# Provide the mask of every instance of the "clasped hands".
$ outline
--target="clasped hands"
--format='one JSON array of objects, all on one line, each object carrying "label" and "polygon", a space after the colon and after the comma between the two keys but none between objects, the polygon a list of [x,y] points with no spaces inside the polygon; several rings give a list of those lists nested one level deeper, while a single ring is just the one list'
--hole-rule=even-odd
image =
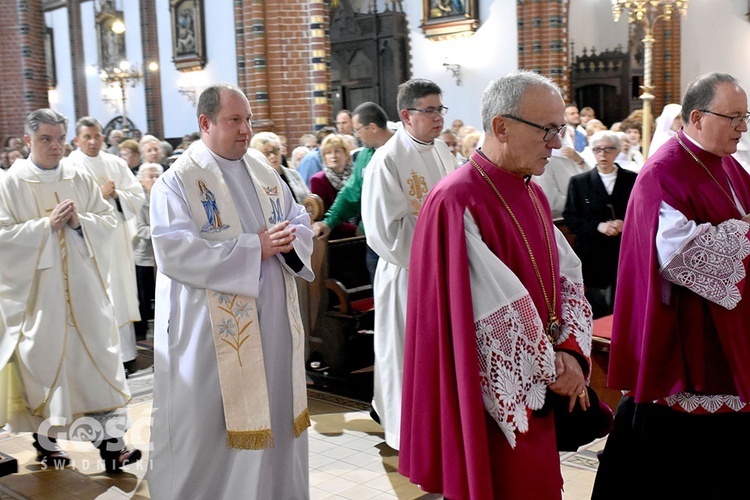
[{"label": "clasped hands", "polygon": [[51,212],[49,218],[51,227],[53,231],[59,231],[67,224],[73,229],[78,229],[80,226],[80,222],[73,200],[67,199],[59,203]]},{"label": "clasped hands", "polygon": [[569,411],[572,411],[577,401],[582,410],[586,410],[590,405],[584,374],[578,361],[574,356],[567,352],[561,351],[555,352],[555,367],[557,375],[557,380],[548,386],[550,390],[560,395],[569,397]]},{"label": "clasped hands", "polygon": [[293,242],[296,238],[296,228],[287,220],[277,224],[268,229],[264,226],[258,233],[260,239],[262,252],[262,261],[274,255],[281,253],[287,253],[293,249]]},{"label": "clasped hands", "polygon": [[116,199],[118,196],[116,190],[116,186],[114,180],[110,178],[101,185],[100,188],[103,198],[108,199],[106,198],[112,197]]},{"label": "clasped hands", "polygon": [[599,223],[597,227],[598,231],[608,236],[615,236],[621,233],[623,225],[623,221],[619,219],[615,219],[604,222]]}]

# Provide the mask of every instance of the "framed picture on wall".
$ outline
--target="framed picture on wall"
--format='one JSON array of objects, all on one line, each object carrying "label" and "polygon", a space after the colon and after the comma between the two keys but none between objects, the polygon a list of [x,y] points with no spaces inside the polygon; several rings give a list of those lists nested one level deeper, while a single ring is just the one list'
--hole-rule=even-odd
[{"label": "framed picture on wall", "polygon": [[206,63],[203,9],[203,0],[170,0],[170,6],[172,26],[173,60],[178,70],[185,71],[190,71],[203,69]]},{"label": "framed picture on wall", "polygon": [[56,70],[53,33],[53,29],[50,27],[46,27],[45,30],[44,41],[45,55],[47,82],[48,80],[48,88],[51,89],[55,88],[57,83],[56,76]]},{"label": "framed picture on wall", "polygon": [[423,0],[423,18],[421,27],[426,37],[437,40],[451,39],[471,36],[477,30],[479,22],[478,17],[478,0]]},{"label": "framed picture on wall", "polygon": [[107,70],[118,67],[122,61],[126,59],[124,32],[117,33],[113,29],[113,25],[116,21],[124,19],[122,11],[115,11],[112,3],[102,2],[102,10],[97,13],[96,22],[99,62],[99,68]]}]

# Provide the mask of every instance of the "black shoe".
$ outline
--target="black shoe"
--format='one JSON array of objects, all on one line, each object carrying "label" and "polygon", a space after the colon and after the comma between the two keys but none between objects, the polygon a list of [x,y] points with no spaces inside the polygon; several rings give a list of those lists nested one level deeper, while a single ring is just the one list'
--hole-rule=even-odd
[{"label": "black shoe", "polygon": [[142,455],[141,451],[137,449],[131,449],[124,447],[115,451],[110,451],[106,448],[112,444],[112,440],[102,442],[98,447],[100,451],[100,455],[105,464],[105,468],[107,472],[114,473],[119,472],[123,467],[141,460]]},{"label": "black shoe", "polygon": [[312,371],[321,372],[331,369],[328,365],[324,360],[321,354],[317,352],[313,352],[308,359],[307,365],[307,369]]},{"label": "black shoe", "polygon": [[369,415],[375,422],[379,424],[381,423],[380,420],[379,416],[373,407],[370,411]]},{"label": "black shoe", "polygon": [[40,443],[38,434],[33,433],[34,441],[33,446],[38,452],[37,460],[46,466],[50,466],[56,469],[60,469],[66,467],[71,461],[70,456],[59,446],[54,438],[45,437],[48,442],[43,445]]},{"label": "black shoe", "polygon": [[134,359],[134,360],[123,362],[124,369],[126,378],[129,378],[133,373],[137,372],[137,359]]}]

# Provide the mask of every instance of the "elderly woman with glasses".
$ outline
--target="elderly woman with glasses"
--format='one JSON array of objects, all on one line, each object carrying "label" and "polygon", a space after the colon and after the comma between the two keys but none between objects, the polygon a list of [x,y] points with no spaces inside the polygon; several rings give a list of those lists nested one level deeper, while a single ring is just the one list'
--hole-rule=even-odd
[{"label": "elderly woman with glasses", "polygon": [[[344,135],[338,134],[332,134],[325,137],[320,147],[323,164],[323,170],[316,173],[310,178],[310,190],[322,198],[325,211],[331,207],[339,191],[351,175],[353,164],[350,152],[350,144]],[[331,239],[354,236],[356,232],[356,221],[343,223],[332,230]]]},{"label": "elderly woman with glasses", "polygon": [[594,318],[612,314],[616,283],[622,227],[627,205],[637,174],[616,164],[615,160],[621,149],[621,142],[617,133],[607,130],[594,133],[589,142],[596,161],[596,168],[571,177],[563,216],[566,224],[575,236],[574,248],[582,262],[585,294],[592,307]]},{"label": "elderly woman with glasses", "polygon": [[294,168],[283,167],[281,154],[282,144],[280,139],[275,133],[269,132],[259,132],[253,136],[250,142],[250,147],[259,151],[265,156],[269,163],[289,187],[296,201],[301,204],[310,195],[310,191],[299,173]]}]

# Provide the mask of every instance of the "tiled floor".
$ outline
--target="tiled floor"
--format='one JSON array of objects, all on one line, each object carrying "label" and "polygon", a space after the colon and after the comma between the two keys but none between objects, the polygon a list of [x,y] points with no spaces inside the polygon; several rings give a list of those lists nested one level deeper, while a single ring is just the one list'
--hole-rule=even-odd
[{"label": "tiled floor", "polygon": [[[384,444],[382,428],[369,417],[367,404],[312,389],[309,394],[309,404],[313,424],[309,431],[310,499],[441,499],[439,495],[425,494],[397,472],[398,453]],[[142,462],[126,467],[122,474],[107,475],[92,444],[68,441],[62,443],[73,459],[73,465],[61,470],[45,470],[36,462],[30,433],[15,435],[8,433],[0,434],[0,451],[18,459],[19,472],[0,479],[0,499],[150,499],[147,485],[149,427],[153,370],[148,366],[129,379],[134,398],[128,408],[134,425],[127,435],[127,441],[145,452]],[[564,500],[589,499],[597,462],[595,452],[604,445],[601,439],[576,453],[561,454],[565,484]]]}]

